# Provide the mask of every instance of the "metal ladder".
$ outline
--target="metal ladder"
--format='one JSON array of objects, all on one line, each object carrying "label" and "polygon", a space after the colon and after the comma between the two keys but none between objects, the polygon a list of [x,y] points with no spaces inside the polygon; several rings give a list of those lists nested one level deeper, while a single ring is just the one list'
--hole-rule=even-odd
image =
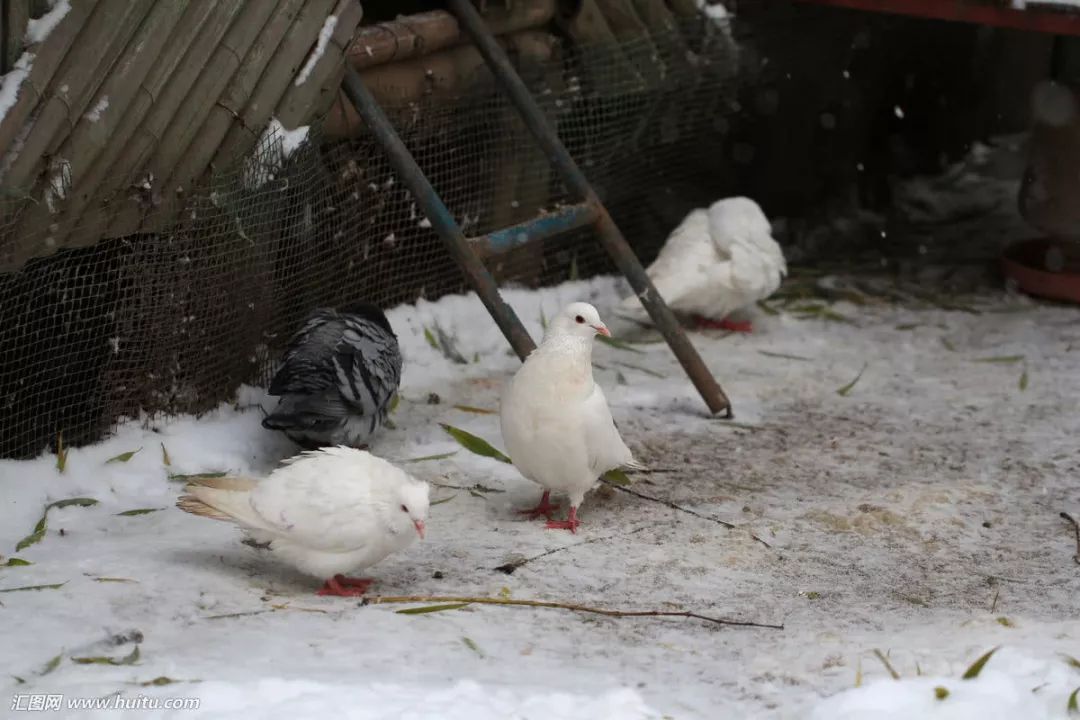
[{"label": "metal ladder", "polygon": [[499,83],[578,202],[553,213],[478,237],[467,238],[392,126],[388,118],[353,67],[346,65],[342,88],[388,157],[389,161],[413,195],[427,219],[443,241],[519,358],[524,360],[536,346],[511,307],[503,301],[494,280],[481,259],[481,252],[486,256],[590,226],[638,296],[713,415],[723,412],[727,418],[734,416],[729,401],[646,274],[642,266],[583,173],[566,150],[505,53],[470,0],[449,0],[449,5]]}]

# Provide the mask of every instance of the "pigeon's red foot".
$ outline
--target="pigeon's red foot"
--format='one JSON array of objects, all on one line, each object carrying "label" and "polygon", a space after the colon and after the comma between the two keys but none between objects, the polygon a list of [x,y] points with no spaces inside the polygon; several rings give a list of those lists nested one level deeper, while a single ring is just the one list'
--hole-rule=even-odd
[{"label": "pigeon's red foot", "polygon": [[569,530],[576,535],[576,530],[580,523],[576,516],[576,508],[571,506],[568,516],[568,519],[564,521],[549,520],[546,525],[546,529],[564,529]]},{"label": "pigeon's red foot", "polygon": [[370,578],[354,578],[338,574],[327,580],[324,585],[317,593],[320,596],[329,596],[356,597],[363,596],[367,590],[375,581]]},{"label": "pigeon's red foot", "polygon": [[538,505],[534,508],[518,511],[518,514],[527,515],[531,518],[542,516],[546,517],[550,522],[553,511],[558,510],[560,505],[550,503],[550,491],[545,490]]},{"label": "pigeon's red foot", "polygon": [[695,320],[699,329],[717,329],[726,330],[731,332],[752,333],[753,331],[751,321],[733,321],[727,318],[718,321],[707,318],[696,316]]}]

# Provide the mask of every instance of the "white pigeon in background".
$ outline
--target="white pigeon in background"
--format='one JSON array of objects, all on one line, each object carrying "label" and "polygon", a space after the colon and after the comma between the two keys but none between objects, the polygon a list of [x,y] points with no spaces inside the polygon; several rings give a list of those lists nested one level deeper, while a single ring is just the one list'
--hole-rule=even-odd
[{"label": "white pigeon in background", "polygon": [[411,544],[417,535],[423,539],[429,504],[429,486],[386,461],[361,450],[341,446],[306,452],[286,460],[263,481],[242,477],[199,478],[189,483],[176,505],[188,513],[239,524],[258,543],[269,544],[270,551],[309,575],[326,580],[318,595],[360,596],[374,581],[369,578],[346,577],[346,573],[367,568]]},{"label": "white pigeon in background", "polygon": [[[667,305],[676,313],[695,316],[699,326],[746,332],[752,331],[751,322],[735,322],[727,318],[730,314],[766,298],[778,289],[787,272],[787,265],[781,248],[771,235],[771,224],[755,201],[742,197],[720,199],[707,209],[693,209],[671,234],[647,273]],[[618,306],[615,314],[639,322],[651,322],[637,295],[631,295]]]},{"label": "white pigeon in background", "polygon": [[[543,515],[548,518],[547,528],[577,530],[577,509],[587,492],[598,483],[599,476],[610,470],[622,467],[641,469],[616,428],[603,391],[593,380],[591,357],[595,334],[611,335],[594,306],[583,302],[569,304],[551,321],[541,344],[528,357],[504,389],[501,400],[500,419],[502,436],[512,462],[522,475],[545,488],[537,508],[521,512],[532,516]],[[570,507],[567,521],[552,521],[551,512],[559,507],[549,502],[552,491],[566,493],[569,497]]]}]

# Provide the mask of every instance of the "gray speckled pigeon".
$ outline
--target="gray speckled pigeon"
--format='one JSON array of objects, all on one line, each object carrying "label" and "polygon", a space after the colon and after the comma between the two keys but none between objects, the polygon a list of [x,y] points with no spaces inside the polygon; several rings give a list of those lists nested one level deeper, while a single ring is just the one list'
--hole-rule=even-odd
[{"label": "gray speckled pigeon", "polygon": [[285,432],[293,441],[308,449],[341,445],[362,448],[385,422],[391,400],[399,386],[402,361],[397,339],[384,313],[376,307],[363,302],[337,310],[322,307],[311,313],[301,328],[291,339],[269,389],[269,394],[280,397],[278,407],[262,421],[264,427]]}]

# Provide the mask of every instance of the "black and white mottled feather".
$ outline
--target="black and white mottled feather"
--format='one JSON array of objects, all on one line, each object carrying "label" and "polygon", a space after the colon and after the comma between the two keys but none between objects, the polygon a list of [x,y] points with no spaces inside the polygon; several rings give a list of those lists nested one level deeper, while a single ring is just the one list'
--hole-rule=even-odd
[{"label": "black and white mottled feather", "polygon": [[390,403],[400,383],[402,360],[397,339],[384,313],[377,307],[362,303],[337,310],[323,307],[312,312],[298,332],[292,337],[270,386],[269,394],[280,397],[278,406],[262,423],[264,427],[285,432],[292,440],[307,448],[342,445],[363,448],[386,420]]}]

